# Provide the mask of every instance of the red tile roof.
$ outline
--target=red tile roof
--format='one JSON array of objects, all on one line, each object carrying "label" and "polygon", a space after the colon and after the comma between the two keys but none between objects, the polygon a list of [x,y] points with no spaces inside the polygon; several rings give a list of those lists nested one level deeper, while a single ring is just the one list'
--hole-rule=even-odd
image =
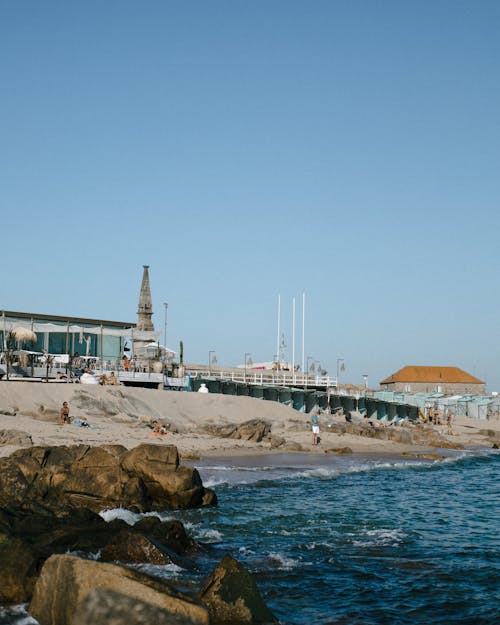
[{"label": "red tile roof", "polygon": [[457,367],[423,366],[406,366],[379,383],[381,384],[387,384],[399,382],[410,383],[447,383],[452,384],[456,383],[467,384],[484,384],[484,382]]}]

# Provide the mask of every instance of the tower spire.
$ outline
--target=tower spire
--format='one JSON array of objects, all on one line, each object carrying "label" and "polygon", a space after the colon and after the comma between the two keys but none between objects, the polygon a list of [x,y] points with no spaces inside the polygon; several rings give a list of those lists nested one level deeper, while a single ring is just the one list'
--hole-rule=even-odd
[{"label": "tower spire", "polygon": [[152,308],[152,302],[149,278],[149,265],[143,265],[143,274],[139,299],[138,308],[138,313],[137,330],[144,331],[154,331],[154,326],[152,320],[153,311]]}]

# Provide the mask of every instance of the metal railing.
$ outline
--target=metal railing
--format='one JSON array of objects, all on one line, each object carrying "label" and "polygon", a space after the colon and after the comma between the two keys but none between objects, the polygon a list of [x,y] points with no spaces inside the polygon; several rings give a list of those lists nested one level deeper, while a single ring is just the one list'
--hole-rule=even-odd
[{"label": "metal railing", "polygon": [[258,385],[280,386],[319,387],[325,388],[337,387],[337,380],[328,376],[313,376],[296,372],[253,371],[247,370],[236,371],[232,370],[225,371],[223,370],[211,371],[207,369],[192,369],[188,367],[186,369],[192,377],[207,378],[207,377],[217,379],[242,383]]}]

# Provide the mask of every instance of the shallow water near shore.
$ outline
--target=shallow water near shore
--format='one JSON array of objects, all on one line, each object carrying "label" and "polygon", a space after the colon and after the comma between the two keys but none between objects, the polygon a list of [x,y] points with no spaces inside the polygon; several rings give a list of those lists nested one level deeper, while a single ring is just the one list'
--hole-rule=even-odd
[{"label": "shallow water near shore", "polygon": [[[216,459],[195,462],[206,485],[216,489],[220,505],[210,509],[168,512],[157,516],[180,519],[197,540],[212,545],[195,572],[175,566],[141,566],[143,570],[178,582],[202,580],[227,551],[253,572],[266,602],[281,622],[288,625],[367,624],[482,624],[498,622],[500,593],[500,499],[498,487],[500,455],[490,450],[451,454],[445,461],[437,462],[363,456],[330,456],[298,454]],[[102,513],[105,519],[120,517],[132,524],[142,516],[121,509]],[[35,623],[20,613],[15,617],[4,612],[0,623]]]}]

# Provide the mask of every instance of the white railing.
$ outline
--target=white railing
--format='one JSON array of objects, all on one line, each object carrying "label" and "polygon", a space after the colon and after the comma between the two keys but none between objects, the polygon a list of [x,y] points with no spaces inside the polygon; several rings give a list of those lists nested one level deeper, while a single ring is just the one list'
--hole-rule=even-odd
[{"label": "white railing", "polygon": [[197,369],[189,369],[188,371],[191,377],[212,378],[223,380],[249,384],[278,386],[321,387],[328,388],[337,386],[337,380],[328,376],[313,376],[295,372],[249,371],[240,370],[241,372],[217,370],[212,372],[208,369],[199,370]]}]

